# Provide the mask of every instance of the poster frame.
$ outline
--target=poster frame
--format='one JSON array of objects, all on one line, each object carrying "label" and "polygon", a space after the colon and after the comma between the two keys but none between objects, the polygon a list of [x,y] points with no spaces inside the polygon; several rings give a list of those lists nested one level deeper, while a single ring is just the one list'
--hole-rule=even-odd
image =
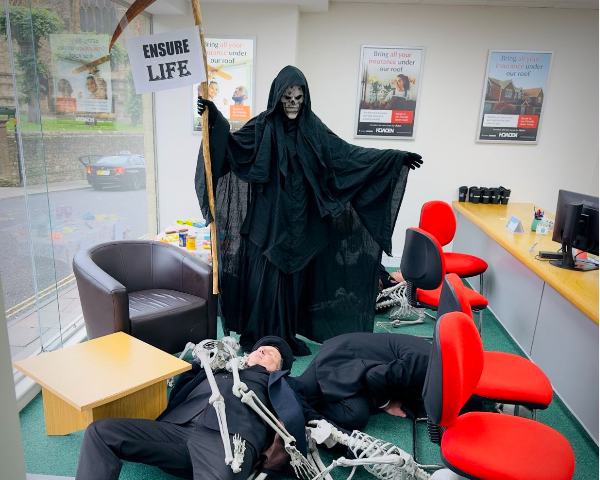
[{"label": "poster frame", "polygon": [[[255,109],[256,101],[255,89],[256,81],[256,63],[257,41],[257,36],[251,36],[241,35],[243,36],[205,34],[205,40],[212,38],[227,39],[236,39],[253,40],[253,59],[252,76],[251,74],[253,88],[251,106],[251,118],[257,114]],[[191,113],[190,117],[191,125],[190,124],[192,135],[202,135],[202,130],[194,130],[194,118],[197,114],[195,102],[191,102]],[[194,98],[194,84],[191,87],[192,94],[191,98]]]},{"label": "poster frame", "polygon": [[[425,60],[426,46],[410,46],[361,44],[360,48],[360,58],[358,71],[357,94],[357,98],[354,123],[353,124],[353,139],[360,139],[396,140],[406,141],[414,141],[416,137],[421,95],[423,82],[422,83]],[[361,92],[361,88],[364,54],[366,48],[406,49],[413,50],[422,50],[421,64],[419,71],[419,85],[416,102],[416,106],[413,119],[413,130],[411,136],[393,136],[371,135],[358,135],[357,133],[360,114]]]},{"label": "poster frame", "polygon": [[[538,145],[540,139],[546,103],[546,98],[550,89],[552,67],[554,59],[554,51],[546,50],[527,50],[505,49],[489,49],[487,61],[483,79],[481,95],[480,111],[477,120],[477,124],[475,140],[476,143],[483,143],[531,145]],[[494,53],[537,54],[551,54],[550,62],[546,79],[545,91],[544,96],[544,101],[539,116],[536,139],[531,141],[503,139],[485,140],[480,139],[485,103],[486,88],[492,56]]]}]

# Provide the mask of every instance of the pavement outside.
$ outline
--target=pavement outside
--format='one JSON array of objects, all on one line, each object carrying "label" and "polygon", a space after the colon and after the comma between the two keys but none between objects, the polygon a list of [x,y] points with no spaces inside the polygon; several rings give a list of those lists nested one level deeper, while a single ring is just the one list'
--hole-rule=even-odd
[{"label": "pavement outside", "polygon": [[[91,187],[85,179],[83,180],[68,181],[51,183],[47,184],[31,185],[26,188],[29,195],[51,192],[82,189]],[[0,200],[17,197],[21,197],[25,195],[25,187],[0,187]]]}]

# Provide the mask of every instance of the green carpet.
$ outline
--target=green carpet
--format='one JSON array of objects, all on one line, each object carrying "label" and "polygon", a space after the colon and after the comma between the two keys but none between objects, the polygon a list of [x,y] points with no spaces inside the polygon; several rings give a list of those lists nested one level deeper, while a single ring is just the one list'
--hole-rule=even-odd
[{"label": "green carpet", "polygon": [[[61,437],[45,435],[42,399],[39,394],[20,414],[23,441],[27,472],[32,473],[54,475],[75,476],[76,469],[83,436],[83,431]],[[598,479],[599,465],[598,448],[556,395],[549,409],[538,413],[539,421],[561,432],[572,445],[576,458],[575,480],[585,480]],[[393,417],[382,413],[371,418],[365,432],[376,437],[392,442],[407,451],[412,453],[412,428],[410,420]],[[523,354],[490,312],[486,310],[484,314],[483,343],[486,349]],[[173,480],[177,478],[168,475],[153,467],[125,462],[120,478],[122,480]],[[419,460],[423,463],[440,463],[438,446],[429,442],[425,425],[421,424],[419,428]],[[394,332],[421,335],[431,335],[434,320],[426,319],[424,324],[393,329]],[[291,375],[296,376],[302,373],[313,357],[299,358],[294,365]],[[338,468],[331,473],[335,480],[347,479],[350,469]],[[354,478],[358,480],[374,478],[360,468]],[[314,356],[320,345],[308,342]],[[321,454],[326,465],[333,459],[326,454]],[[376,317],[375,321],[385,321],[388,314]],[[384,332],[384,328],[375,326],[375,332]],[[224,334],[219,328],[219,338]]]}]

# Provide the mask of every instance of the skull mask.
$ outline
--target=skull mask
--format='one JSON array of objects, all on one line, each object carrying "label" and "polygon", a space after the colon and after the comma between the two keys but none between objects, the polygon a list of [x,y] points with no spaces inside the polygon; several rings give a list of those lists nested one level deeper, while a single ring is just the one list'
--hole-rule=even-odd
[{"label": "skull mask", "polygon": [[302,105],[304,101],[304,96],[302,86],[298,85],[293,85],[286,88],[281,99],[283,106],[284,111],[287,117],[292,120],[296,119],[300,111]]}]

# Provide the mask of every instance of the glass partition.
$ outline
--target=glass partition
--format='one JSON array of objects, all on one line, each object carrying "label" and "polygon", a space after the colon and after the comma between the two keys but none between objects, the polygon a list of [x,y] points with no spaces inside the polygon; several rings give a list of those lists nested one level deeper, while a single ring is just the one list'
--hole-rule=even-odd
[{"label": "glass partition", "polygon": [[[151,94],[135,95],[124,39],[120,39],[109,54],[108,44],[117,22],[127,8],[111,0],[47,1],[41,0],[5,0],[0,17],[0,231],[3,240],[0,252],[0,273],[5,281],[4,298],[13,360],[60,347],[63,339],[82,324],[81,308],[72,266],[73,257],[79,249],[110,240],[148,238],[156,234],[153,104]],[[126,29],[126,36],[151,34],[151,17],[141,15]]]}]

